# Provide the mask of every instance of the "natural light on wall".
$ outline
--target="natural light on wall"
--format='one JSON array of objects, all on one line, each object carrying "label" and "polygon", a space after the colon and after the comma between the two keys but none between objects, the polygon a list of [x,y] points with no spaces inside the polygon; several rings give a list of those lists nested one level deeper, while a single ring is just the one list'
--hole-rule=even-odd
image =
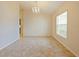
[{"label": "natural light on wall", "polygon": [[56,33],[60,36],[65,37],[63,38],[67,38],[67,11],[65,11],[65,12],[61,14],[56,17]]}]

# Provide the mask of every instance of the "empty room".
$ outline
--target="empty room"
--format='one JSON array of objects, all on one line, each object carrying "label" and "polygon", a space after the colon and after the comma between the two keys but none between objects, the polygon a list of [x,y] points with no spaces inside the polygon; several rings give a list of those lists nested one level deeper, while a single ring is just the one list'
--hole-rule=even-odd
[{"label": "empty room", "polygon": [[79,23],[79,1],[0,1],[0,57],[78,57],[79,55]]}]

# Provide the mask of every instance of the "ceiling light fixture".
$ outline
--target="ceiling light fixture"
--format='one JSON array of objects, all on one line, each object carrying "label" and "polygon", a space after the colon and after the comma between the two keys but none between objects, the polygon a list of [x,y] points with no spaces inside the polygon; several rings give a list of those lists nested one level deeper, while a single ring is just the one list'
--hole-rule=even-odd
[{"label": "ceiling light fixture", "polygon": [[35,13],[39,13],[40,11],[39,7],[32,7],[32,12]]},{"label": "ceiling light fixture", "polygon": [[40,12],[40,8],[38,6],[38,2],[36,1],[35,3],[35,7],[32,7],[32,12],[35,13],[39,13]]}]

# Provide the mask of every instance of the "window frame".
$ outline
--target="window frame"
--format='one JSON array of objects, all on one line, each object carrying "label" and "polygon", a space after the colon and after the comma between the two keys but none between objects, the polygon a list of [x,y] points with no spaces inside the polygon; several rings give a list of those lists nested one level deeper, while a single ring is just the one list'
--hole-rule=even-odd
[{"label": "window frame", "polygon": [[[65,11],[61,13],[56,16],[56,20],[55,24],[56,22],[56,28],[55,26],[56,30],[57,31],[55,31],[58,36],[63,38],[66,39],[68,38],[68,11]],[[65,37],[64,35],[60,33],[59,35],[58,33],[57,29],[58,31],[57,27],[58,23],[57,25],[57,18],[63,15],[65,13],[67,13],[67,18],[66,22],[67,20],[67,26],[66,24],[67,27],[66,28],[67,32]]]}]

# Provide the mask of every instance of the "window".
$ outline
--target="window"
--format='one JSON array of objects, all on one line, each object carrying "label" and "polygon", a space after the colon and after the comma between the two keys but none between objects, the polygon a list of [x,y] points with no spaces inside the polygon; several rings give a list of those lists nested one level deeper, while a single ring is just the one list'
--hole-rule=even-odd
[{"label": "window", "polygon": [[56,33],[61,36],[65,38],[67,38],[67,11],[61,14],[56,17]]}]

